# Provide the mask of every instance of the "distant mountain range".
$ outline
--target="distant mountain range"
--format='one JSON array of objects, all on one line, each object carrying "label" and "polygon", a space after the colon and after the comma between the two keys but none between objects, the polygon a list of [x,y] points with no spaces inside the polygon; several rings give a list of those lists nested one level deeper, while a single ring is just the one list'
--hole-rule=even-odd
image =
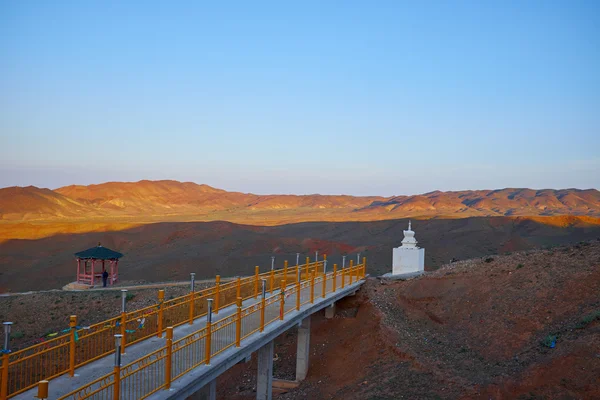
[{"label": "distant mountain range", "polygon": [[600,216],[600,191],[593,189],[584,190],[574,189],[552,190],[510,189],[445,192],[436,191],[419,195],[386,197],[361,197],[341,195],[259,195],[227,191],[189,182],[144,180],[137,182],[114,182],[85,186],[72,185],[53,190],[34,187],[11,187],[0,189],[0,220],[15,222],[24,221],[48,220],[121,219],[184,220],[202,220],[219,219],[253,223],[272,223],[296,221],[334,221],[355,220],[360,221],[390,219],[418,216],[459,218],[477,216],[550,216],[561,215]]}]

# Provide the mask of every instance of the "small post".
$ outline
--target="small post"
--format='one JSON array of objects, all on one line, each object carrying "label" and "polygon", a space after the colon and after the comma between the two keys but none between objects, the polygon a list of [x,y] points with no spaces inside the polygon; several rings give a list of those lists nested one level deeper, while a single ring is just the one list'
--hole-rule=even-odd
[{"label": "small post", "polygon": [[259,280],[259,266],[255,266],[255,272],[254,291],[254,298],[256,299],[258,296],[258,292],[259,288],[258,284]]},{"label": "small post", "polygon": [[326,285],[327,277],[326,273],[324,273],[322,279],[322,298],[325,298],[326,294]]},{"label": "small post", "polygon": [[310,277],[309,272],[310,274],[309,268],[310,260],[308,256],[306,258],[306,262],[305,266],[306,270],[306,278],[307,280],[311,278]]},{"label": "small post", "polygon": [[313,270],[311,275],[310,282],[310,303],[314,303],[314,295],[315,277],[315,270]]},{"label": "small post", "polygon": [[362,273],[361,278],[364,278],[366,275],[366,269],[367,261],[366,257],[363,257],[363,262]]},{"label": "small post", "polygon": [[360,263],[360,253],[357,253],[357,258],[356,265],[359,265]]},{"label": "small post", "polygon": [[299,264],[299,261],[300,253],[296,253],[296,266],[300,265]]},{"label": "small post", "polygon": [[265,309],[266,303],[265,305],[266,291],[266,280],[262,278],[262,296],[261,300],[260,317],[260,330],[261,334],[264,330],[265,318]]},{"label": "small post", "polygon": [[301,296],[301,284],[299,279],[296,283],[296,310],[298,311],[300,310]]},{"label": "small post", "polygon": [[215,301],[214,305],[215,311],[214,309],[215,314],[218,314],[220,306],[220,275],[216,275],[215,290]]},{"label": "small post", "polygon": [[279,319],[282,320],[284,319],[285,307],[285,282],[283,279],[281,282],[282,288],[280,292],[280,314]]},{"label": "small post", "polygon": [[121,325],[121,335],[122,339],[120,347],[121,351],[121,354],[125,354],[126,340],[126,304],[127,292],[129,292],[125,289],[121,289],[122,297],[122,302]]},{"label": "small post", "polygon": [[288,265],[288,261],[286,259],[284,262],[284,281],[287,282]]},{"label": "small post", "polygon": [[126,312],[126,308],[127,294],[128,290],[126,289],[122,289],[121,292],[121,303],[122,307],[121,308],[121,312],[124,313]]},{"label": "small post", "polygon": [[274,271],[275,270],[271,269],[270,274],[270,294],[272,294],[274,289]]},{"label": "small post", "polygon": [[38,390],[36,398],[46,400],[44,399],[48,399],[48,387],[49,383],[47,380],[43,380],[38,383]]},{"label": "small post", "polygon": [[3,362],[2,376],[0,390],[0,399],[5,400],[8,398],[8,380],[9,364],[10,342],[10,338],[12,322],[3,322],[4,330],[4,335]]},{"label": "small post", "polygon": [[191,277],[191,288],[189,308],[189,324],[192,325],[194,320],[194,316],[195,296],[195,273],[190,273]]},{"label": "small post", "polygon": [[241,337],[241,327],[242,319],[241,315],[242,311],[242,299],[241,297],[237,297],[237,307],[236,328],[236,347],[240,347]]},{"label": "small post", "polygon": [[162,337],[163,328],[163,324],[164,302],[164,297],[165,293],[163,289],[160,289],[158,292],[159,309],[158,312],[158,328],[157,337],[160,338]]},{"label": "small post", "polygon": [[75,373],[75,338],[77,322],[77,315],[71,315],[69,324],[70,328],[70,336],[69,359],[69,373],[70,377],[73,377]]},{"label": "small post", "polygon": [[327,271],[327,259],[325,258],[323,262],[324,263],[323,270],[323,274],[326,275]]},{"label": "small post", "polygon": [[346,286],[345,285],[346,269],[343,268],[341,272],[341,287],[342,289]]},{"label": "small post", "polygon": [[173,341],[173,327],[166,327],[166,345],[167,351],[165,363],[165,381],[166,385],[165,388],[168,389],[170,388],[172,379],[172,357],[173,345],[172,347]]},{"label": "small post", "polygon": [[272,256],[271,259],[272,263],[271,264],[271,270],[274,270],[275,256]]},{"label": "small post", "polygon": [[121,362],[122,346],[122,342],[123,336],[119,334],[115,334],[115,358],[114,367],[113,374],[114,372],[113,397],[115,400],[119,400],[120,396],[120,376]]},{"label": "small post", "polygon": [[349,271],[348,271],[350,278],[350,284],[352,284],[353,278],[353,260],[350,260],[349,267]]},{"label": "small post", "polygon": [[342,269],[346,268],[345,267],[346,255],[343,255],[342,258]]},{"label": "small post", "polygon": [[206,365],[210,365],[211,353],[211,345],[212,331],[211,327],[212,321],[212,309],[213,299],[207,299],[208,305],[207,317],[206,328],[205,351],[205,355]]},{"label": "small post", "polygon": [[318,251],[315,251],[315,262],[318,262]]},{"label": "small post", "polygon": [[333,269],[333,276],[332,287],[332,291],[334,292],[336,291],[337,269],[337,264],[334,264]]}]

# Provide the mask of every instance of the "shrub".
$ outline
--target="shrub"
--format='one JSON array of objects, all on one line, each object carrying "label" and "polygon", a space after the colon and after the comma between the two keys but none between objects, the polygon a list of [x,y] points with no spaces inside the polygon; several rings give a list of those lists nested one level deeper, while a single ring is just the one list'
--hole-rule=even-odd
[{"label": "shrub", "polygon": [[557,337],[556,335],[548,335],[541,341],[541,345],[550,348],[554,348],[556,343]]},{"label": "shrub", "polygon": [[12,332],[11,337],[15,339],[19,339],[24,337],[24,333],[20,331],[18,331],[13,333]]},{"label": "shrub", "polygon": [[576,326],[576,328],[580,329],[584,328],[595,320],[600,320],[600,310],[597,310],[585,316],[581,319]]},{"label": "shrub", "polygon": [[126,297],[126,301],[130,301],[134,299],[136,296],[135,294],[131,293],[127,293]]},{"label": "shrub", "polygon": [[486,264],[487,263],[490,263],[495,260],[491,257],[489,257],[485,259]]},{"label": "shrub", "polygon": [[519,269],[523,268],[525,266],[522,264],[518,264],[516,268]]}]

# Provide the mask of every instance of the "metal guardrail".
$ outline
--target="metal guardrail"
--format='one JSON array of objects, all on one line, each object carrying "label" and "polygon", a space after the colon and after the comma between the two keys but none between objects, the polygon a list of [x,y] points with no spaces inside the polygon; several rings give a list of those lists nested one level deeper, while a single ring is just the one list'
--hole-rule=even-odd
[{"label": "metal guardrail", "polygon": [[[286,314],[299,309],[303,305],[325,297],[329,293],[335,292],[365,277],[366,267],[366,257],[362,263],[338,271],[335,265],[332,272],[322,273],[323,263],[311,266],[305,280],[282,284],[282,290],[268,297],[262,296],[260,301],[243,309],[241,295],[237,300],[237,312],[212,323],[211,318],[212,313],[207,313],[207,323],[205,327],[173,342],[173,326],[166,328],[167,338],[165,346],[123,367],[116,363],[114,371],[92,382],[59,398],[59,400],[112,399],[143,399],[162,389],[169,389],[172,382],[198,366],[209,364],[212,357],[234,346],[239,347],[242,340],[257,332],[262,332],[266,326],[279,320],[283,320]],[[207,300],[207,311],[210,311],[212,300]],[[309,299],[302,302],[302,297]]]},{"label": "metal guardrail", "polygon": [[128,312],[122,312],[121,315],[86,327],[77,327],[77,316],[71,316],[69,330],[62,336],[13,352],[2,352],[2,370],[0,374],[0,400],[11,398],[36,386],[40,380],[50,380],[67,373],[73,376],[75,369],[115,352],[114,335],[121,334],[123,338],[121,352],[125,352],[126,347],[155,335],[162,338],[166,326],[176,327],[186,323],[192,324],[195,320],[207,314],[207,299],[214,299],[213,313],[217,315],[220,309],[236,304],[238,298],[246,299],[259,297],[259,282],[263,279],[270,283],[270,294],[276,289],[276,282],[285,281],[290,285],[294,284],[299,277],[307,279],[310,274],[324,267],[324,260],[311,263],[307,256],[305,264],[289,267],[286,260],[283,269],[273,269],[264,273],[259,273],[259,267],[255,266],[255,275],[243,278],[238,278],[224,284],[220,284],[220,276],[216,277],[215,286],[201,291],[192,290],[189,294],[165,301],[164,290],[158,290],[158,303],[145,308]]}]

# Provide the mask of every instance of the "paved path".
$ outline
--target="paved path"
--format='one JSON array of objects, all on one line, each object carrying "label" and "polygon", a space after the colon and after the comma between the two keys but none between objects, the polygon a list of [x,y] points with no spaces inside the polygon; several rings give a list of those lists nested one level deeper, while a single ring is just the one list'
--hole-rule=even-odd
[{"label": "paved path", "polygon": [[[113,371],[114,365],[114,353],[96,361],[76,369],[76,376],[72,378],[66,374],[50,381],[49,388],[49,399],[55,399],[87,384]],[[124,366],[149,354],[165,346],[166,340],[164,334],[162,338],[152,337],[136,344],[128,346],[122,358],[122,365]],[[198,341],[193,349],[189,349],[184,352],[174,353],[173,362],[173,376],[179,375],[184,367],[191,362],[193,357],[203,360],[204,354],[203,342]],[[235,323],[217,333],[213,331],[213,339],[212,344],[213,352],[235,341]],[[184,324],[174,329],[174,341],[206,327],[206,318],[202,317],[195,320],[193,324]],[[242,336],[260,327],[260,313],[258,312],[246,317],[242,326]],[[265,323],[276,319],[279,314],[280,303],[278,301],[266,307],[265,312]],[[220,310],[218,314],[213,314],[213,327],[220,320],[232,315],[236,312],[237,306],[233,305]],[[322,284],[318,282],[315,286],[315,303],[328,302],[326,298],[322,298]],[[294,294],[286,298],[285,311],[292,311],[296,306],[296,295]],[[37,387],[14,397],[14,399],[33,399],[37,393]],[[301,303],[308,303],[310,299],[310,284],[301,290]],[[139,394],[127,394],[130,387],[123,387],[121,399],[129,399],[133,400],[139,398]],[[243,302],[243,308],[261,302],[251,298]],[[164,360],[153,365],[156,369],[164,368]],[[160,373],[153,375],[151,368],[145,368],[147,376],[159,376]],[[338,290],[341,286],[341,276],[338,275],[336,283]],[[332,289],[333,280],[329,279],[326,291]],[[253,336],[259,333],[254,333],[244,341],[251,341]],[[122,387],[132,383],[122,382]],[[346,284],[349,284],[349,277],[346,277]],[[279,289],[273,293],[280,293]],[[106,397],[91,397],[95,398],[108,398]]]}]

